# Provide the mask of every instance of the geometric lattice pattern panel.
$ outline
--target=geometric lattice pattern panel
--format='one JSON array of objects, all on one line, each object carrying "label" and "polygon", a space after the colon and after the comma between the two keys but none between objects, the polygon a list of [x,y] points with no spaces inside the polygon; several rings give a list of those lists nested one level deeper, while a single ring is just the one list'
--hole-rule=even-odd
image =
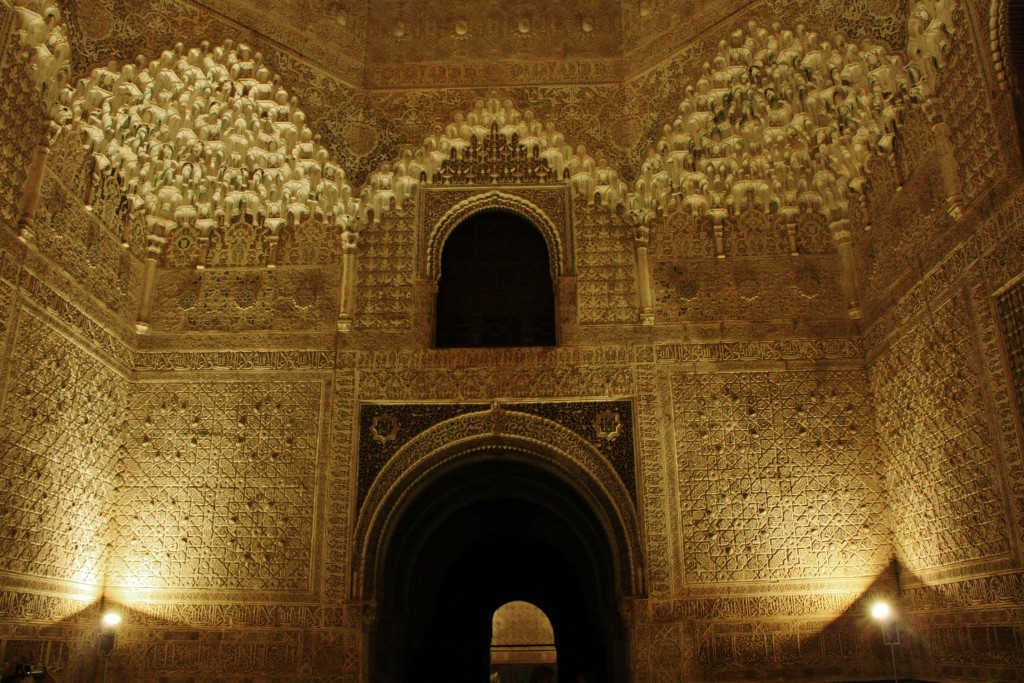
[{"label": "geometric lattice pattern panel", "polygon": [[1013,384],[1017,399],[1017,406],[1024,406],[1024,281],[1020,281],[997,298],[999,316],[1006,345],[1007,359]]},{"label": "geometric lattice pattern panel", "polygon": [[631,323],[637,320],[636,267],[634,242],[631,228],[619,217],[602,208],[577,206],[577,225],[575,233],[578,244],[577,256],[579,317],[582,324]]},{"label": "geometric lattice pattern panel", "polygon": [[[992,184],[1004,166],[1003,158],[1010,159],[1010,155],[1003,154],[999,144],[991,144],[1000,137],[996,127],[997,116],[978,113],[990,111],[990,101],[985,92],[987,87],[983,63],[978,57],[977,49],[969,39],[952,40],[949,51],[948,74],[944,78],[949,86],[945,107],[959,173],[963,183],[963,191],[966,197],[976,197]],[[962,4],[955,11],[954,22],[961,26],[968,26],[967,6]],[[1018,4],[1010,0],[1009,5]]]},{"label": "geometric lattice pattern panel", "polygon": [[116,585],[165,588],[277,590],[293,591],[309,589],[322,381],[177,383],[144,381],[136,384],[130,400],[130,436],[126,445],[132,456],[119,461],[115,477],[113,554],[110,563],[110,581]]},{"label": "geometric lattice pattern panel", "polygon": [[110,483],[110,464],[122,443],[121,435],[126,397],[125,379],[27,311],[21,311],[0,433],[2,460],[0,483],[5,496],[0,512],[0,566],[10,572],[96,584],[102,582],[100,559],[106,545],[104,507]]},{"label": "geometric lattice pattern panel", "polygon": [[41,205],[34,224],[37,248],[58,264],[65,274],[91,292],[111,311],[129,320],[134,316],[138,303],[142,264],[121,246],[121,237],[99,222],[96,214],[83,211],[78,199],[70,197],[58,183],[54,175],[48,173],[43,179]]},{"label": "geometric lattice pattern panel", "polygon": [[[40,137],[41,130],[34,123],[40,118],[39,96],[28,72],[28,67],[16,52],[17,38],[12,36],[12,44],[8,48],[11,52],[0,78],[0,160],[0,220],[13,228],[17,216],[20,191],[24,184],[28,164],[33,146]],[[0,9],[5,14],[9,11],[5,7]]]},{"label": "geometric lattice pattern panel", "polygon": [[356,327],[362,329],[400,330],[409,328],[411,324],[413,295],[413,274],[415,270],[415,246],[414,219],[412,215],[404,216],[392,213],[384,216],[379,222],[369,224],[361,236],[356,257],[359,292],[356,303],[357,308]]},{"label": "geometric lattice pattern panel", "polygon": [[980,382],[983,373],[969,320],[973,318],[965,295],[959,294],[893,344],[871,369],[873,391],[876,397],[880,443],[891,458],[889,479],[891,514],[902,559],[912,570],[923,570],[990,558],[1010,551],[1005,512],[1000,497],[999,452]]},{"label": "geometric lattice pattern panel", "polygon": [[859,371],[721,373],[705,375],[675,374],[671,380],[681,500],[680,505],[685,580],[697,583],[866,576],[883,568],[889,554],[882,477],[873,437],[872,412],[865,374]]}]

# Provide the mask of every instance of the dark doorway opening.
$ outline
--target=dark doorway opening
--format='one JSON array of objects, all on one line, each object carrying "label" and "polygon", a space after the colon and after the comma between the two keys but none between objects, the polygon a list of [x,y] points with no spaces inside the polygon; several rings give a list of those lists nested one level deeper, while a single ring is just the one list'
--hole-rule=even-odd
[{"label": "dark doorway opening", "polygon": [[547,245],[539,230],[527,220],[515,214],[499,211],[487,211],[472,216],[455,228],[444,244],[441,261],[441,275],[437,292],[435,341],[437,348],[551,346],[556,344],[554,294]]},{"label": "dark doorway opening", "polygon": [[402,513],[389,542],[375,643],[375,680],[402,682],[440,681],[479,682],[489,680],[493,616],[496,609],[509,601],[526,600],[541,609],[550,619],[557,649],[559,681],[576,683],[581,673],[596,683],[625,680],[627,653],[625,632],[617,607],[613,558],[607,539],[584,500],[573,488],[551,473],[498,451],[480,455],[429,484]]}]

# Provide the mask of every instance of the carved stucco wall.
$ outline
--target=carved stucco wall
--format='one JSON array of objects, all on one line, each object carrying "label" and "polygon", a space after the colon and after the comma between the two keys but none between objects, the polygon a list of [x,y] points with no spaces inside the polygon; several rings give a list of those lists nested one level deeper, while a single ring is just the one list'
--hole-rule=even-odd
[{"label": "carved stucco wall", "polygon": [[976,224],[976,231],[947,255],[888,312],[869,331],[872,386],[879,416],[879,439],[886,456],[886,478],[891,497],[894,538],[904,570],[905,605],[911,627],[923,646],[915,666],[925,676],[1013,680],[1024,659],[1018,634],[1020,615],[1011,607],[1020,603],[1022,498],[1020,408],[1003,348],[1014,349],[1014,331],[1019,322],[1011,315],[1000,316],[996,298],[1018,279],[1024,264],[1020,247],[1022,197],[1018,189],[996,212]]},{"label": "carved stucco wall", "polygon": [[7,494],[0,510],[0,618],[5,624],[0,642],[2,661],[50,661],[57,676],[84,679],[92,676],[93,627],[107,541],[106,499],[112,480],[111,460],[118,447],[126,400],[125,367],[96,343],[95,327],[85,332],[77,327],[82,315],[66,302],[67,289],[60,295],[44,284],[53,265],[30,253],[13,238],[27,168],[34,146],[42,137],[42,107],[23,52],[19,49],[14,11],[6,5],[0,6],[0,62],[3,72],[0,101],[0,184],[4,189],[0,203],[0,408],[3,417],[0,443],[3,465],[0,480]]},{"label": "carved stucco wall", "polygon": [[[875,585],[888,588],[888,521],[873,428],[873,412],[858,342],[848,339],[808,340],[781,342],[686,343],[660,344],[645,383],[652,387],[652,440],[641,445],[666,463],[658,473],[643,472],[648,505],[666,510],[664,518],[648,513],[647,528],[651,601],[637,602],[635,642],[638,680],[733,680],[754,669],[785,677],[798,667],[808,676],[859,675],[879,670],[879,651],[857,623],[860,598]],[[662,518],[669,526],[659,535]]]},{"label": "carved stucco wall", "polygon": [[0,553],[4,578],[1,612],[7,625],[2,645],[4,661],[50,661],[56,674],[73,679],[91,676],[95,605],[104,576],[109,527],[107,501],[113,479],[112,463],[119,452],[127,398],[126,367],[106,349],[99,346],[94,335],[104,333],[94,325],[83,329],[84,315],[66,302],[67,292],[58,293],[42,282],[49,264],[30,254],[5,231],[1,245],[4,324],[2,414],[3,486],[9,492],[0,519],[3,530]]},{"label": "carved stucco wall", "polygon": [[[790,26],[803,22],[829,36],[836,32],[873,38],[896,50],[906,44],[905,2],[845,3],[841,13],[827,3],[716,3],[706,8],[689,2],[648,4],[642,20],[638,20],[641,1],[621,3],[623,34],[645,35],[648,41],[632,48],[626,39],[628,74],[618,64],[613,47],[596,49],[593,41],[603,34],[615,34],[612,17],[595,1],[593,15],[598,27],[588,33],[580,28],[587,12],[571,18],[569,54],[592,56],[566,59],[536,32],[520,34],[517,21],[523,13],[542,19],[532,6],[516,4],[491,9],[502,16],[492,17],[471,8],[443,7],[451,21],[434,19],[432,14],[387,7],[369,17],[362,2],[343,5],[284,3],[277,17],[270,17],[242,2],[193,3],[186,0],[150,0],[132,4],[130,12],[115,2],[98,2],[86,12],[69,2],[65,8],[76,78],[111,60],[121,64],[143,54],[154,56],[178,42],[191,46],[205,40],[217,45],[228,38],[248,43],[261,52],[299,98],[326,146],[356,185],[380,162],[394,159],[400,144],[417,144],[437,122],[446,121],[451,112],[471,110],[473,101],[492,95],[496,86],[515,103],[528,103],[542,120],[553,121],[566,135],[631,178],[657,136],[664,115],[678,105],[678,93],[714,52],[720,37],[751,19],[769,27],[774,20]],[[477,25],[500,23],[500,44],[525,52],[522,60],[451,63],[446,48],[456,54],[478,36]],[[283,18],[290,12],[320,13],[325,30],[339,34],[336,41],[299,36]],[[385,54],[385,48],[413,49],[423,57],[400,66],[359,56],[369,35],[374,37],[372,49]],[[470,25],[469,37],[458,35],[455,24],[463,19]],[[402,38],[393,33],[397,21],[406,25]],[[721,30],[704,31],[713,24]]]},{"label": "carved stucco wall", "polygon": [[739,322],[797,320],[802,322],[830,320],[835,326],[846,316],[846,305],[839,283],[839,265],[829,231],[822,217],[811,214],[800,216],[797,231],[799,256],[791,256],[786,226],[781,216],[750,210],[726,220],[723,230],[725,258],[716,258],[714,233],[710,219],[694,217],[676,211],[654,223],[652,243],[655,307],[657,320],[666,323],[702,323],[726,320]]},{"label": "carved stucco wall", "polygon": [[[720,25],[731,17],[760,4],[744,0],[716,3],[697,3],[690,0],[627,0],[622,3],[623,47],[626,62],[635,64],[632,70],[640,71],[701,39],[702,27]],[[893,47],[903,45],[906,40],[906,27],[901,18],[906,15],[907,4],[906,0],[860,0],[846,3],[823,2],[805,5],[791,2],[766,2],[758,11],[794,25],[798,21],[844,33],[877,39]],[[703,37],[717,42],[717,38]]]},{"label": "carved stucco wall", "polygon": [[[871,203],[872,231],[861,240],[866,325],[865,336],[896,549],[903,570],[901,578],[913,669],[917,676],[939,679],[1017,680],[1024,662],[1020,632],[1021,534],[1021,413],[1007,362],[1015,343],[1012,331],[1020,323],[1000,311],[999,302],[1024,271],[1019,244],[1022,221],[1021,173],[1008,98],[990,86],[994,83],[983,46],[957,40],[948,59],[952,76],[934,111],[920,112],[906,119],[900,178],[882,175]],[[962,220],[952,222],[937,191],[942,173],[929,129],[942,119],[950,122],[957,172],[962,179],[970,208]],[[964,5],[957,18],[963,27],[977,26],[976,5]],[[966,109],[987,112],[986,116],[968,117]]]},{"label": "carved stucco wall", "polygon": [[[651,225],[657,323],[649,330],[636,324],[634,243],[621,218],[601,207],[575,206],[579,334],[561,349],[426,351],[431,294],[413,276],[418,223],[413,212],[389,214],[364,232],[356,331],[334,340],[340,258],[334,240],[313,223],[277,269],[239,261],[197,272],[187,249],[172,245],[159,280],[154,337],[131,335],[142,246],[137,234],[122,249],[115,196],[99,195],[91,216],[81,209],[82,186],[73,144],[53,154],[38,218],[37,252],[18,245],[7,213],[0,282],[3,341],[3,476],[18,503],[4,508],[4,588],[0,601],[4,660],[31,653],[69,680],[86,680],[94,667],[95,598],[102,584],[128,618],[110,662],[111,673],[133,681],[185,675],[201,668],[222,681],[262,675],[358,681],[364,622],[362,607],[348,602],[359,401],[434,402],[635,398],[638,473],[648,596],[630,602],[636,680],[732,680],[799,669],[812,677],[882,677],[888,665],[877,631],[863,625],[864,591],[895,592],[890,553],[902,564],[903,605],[913,632],[898,662],[920,678],[1012,679],[1021,668],[1022,502],[1019,408],[1003,352],[1016,318],[998,307],[1024,270],[1024,199],[1005,101],[989,99],[973,43],[961,39],[950,56],[951,84],[937,111],[948,119],[969,211],[958,223],[947,216],[927,113],[908,111],[899,172],[879,164],[868,210],[872,229],[857,234],[866,317],[864,345],[850,333],[828,227],[803,217],[801,256],[791,256],[776,219],[750,212],[726,223],[725,258],[716,258],[710,225],[670,212]],[[518,86],[507,91],[610,160],[638,162],[695,69],[714,48],[682,50],[626,85]],[[406,135],[413,141],[484,94],[483,87],[375,92],[372,120],[353,90],[281,50],[282,75],[307,85],[295,90],[342,160],[369,171]],[[97,23],[80,43],[91,62],[175,39],[160,13],[130,15],[132,44],[118,48]],[[217,38],[229,25],[188,5],[196,38]],[[16,91],[2,101],[13,121],[25,119]],[[900,29],[864,29],[901,46]],[[3,146],[25,159],[30,150],[17,142]]]},{"label": "carved stucco wall", "polygon": [[[4,144],[0,153],[0,181],[3,187],[17,188],[23,185],[34,142],[33,133],[38,130],[33,123],[38,117],[25,115],[39,107],[37,94],[23,59],[19,58],[17,40],[13,33],[17,23],[15,12],[4,4],[0,9],[0,68],[2,72],[2,97],[0,101],[0,128]],[[0,220],[12,226],[17,218],[20,196],[18,192],[6,191],[0,198]]]}]

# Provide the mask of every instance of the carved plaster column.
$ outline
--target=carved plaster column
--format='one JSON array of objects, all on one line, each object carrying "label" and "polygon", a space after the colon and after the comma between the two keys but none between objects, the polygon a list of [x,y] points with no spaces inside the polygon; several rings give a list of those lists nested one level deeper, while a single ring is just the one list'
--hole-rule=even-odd
[{"label": "carved plaster column", "polygon": [[962,184],[960,178],[953,145],[951,129],[942,114],[942,103],[938,97],[930,97],[922,103],[924,111],[931,124],[936,153],[939,161],[944,194],[949,215],[955,220],[959,220],[963,214]]},{"label": "carved plaster column", "polygon": [[840,258],[840,274],[841,284],[848,308],[848,314],[851,319],[859,319],[862,314],[859,298],[859,289],[854,260],[852,238],[850,230],[850,220],[845,218],[831,222],[829,227]]},{"label": "carved plaster column", "polygon": [[716,255],[717,258],[725,258],[724,247],[724,221],[728,212],[724,209],[710,209],[707,213],[711,216],[713,223],[713,230]]},{"label": "carved plaster column", "polygon": [[34,148],[21,198],[21,204],[18,221],[19,239],[26,244],[34,243],[35,235],[33,228],[38,206],[45,169],[51,145],[60,131],[60,126],[52,120],[46,120],[40,143]]},{"label": "carved plaster column", "polygon": [[[135,327],[137,334],[144,334],[148,332],[150,327],[149,323],[152,311],[156,272],[159,261],[162,257],[164,248],[167,242],[166,237],[153,231],[146,236],[146,252],[144,260],[144,272],[139,307]],[[151,228],[155,228],[160,232],[165,233],[174,226],[174,222],[152,217],[146,217]]]},{"label": "carved plaster column", "polygon": [[[290,224],[297,220],[301,220],[301,216],[297,219],[294,218],[290,215],[288,219],[277,217],[267,218],[264,223],[265,227],[269,228],[270,232],[268,239],[267,259],[265,266],[268,270],[272,270],[277,267],[278,253],[281,237],[281,233],[286,223]],[[277,213],[280,213],[279,208]]]},{"label": "carved plaster column", "polygon": [[797,230],[796,217],[799,212],[799,208],[794,206],[785,206],[778,212],[785,219],[785,227],[791,256],[798,256],[799,252],[797,238]]},{"label": "carved plaster column", "polygon": [[338,331],[344,333],[351,332],[355,309],[355,254],[359,237],[358,226],[353,222],[344,227],[342,234],[342,247],[343,251],[339,315],[337,326]]},{"label": "carved plaster column", "polygon": [[951,131],[949,125],[944,121],[939,121],[932,126],[941,170],[943,185],[948,213],[955,221],[960,219],[963,214],[962,186],[951,139]]},{"label": "carved plaster column", "polygon": [[276,269],[277,265],[278,251],[280,240],[280,233],[279,228],[274,228],[268,238],[268,246],[266,266],[268,270]]},{"label": "carved plaster column", "polygon": [[649,264],[648,247],[650,229],[647,224],[651,215],[648,211],[630,212],[626,217],[627,223],[632,226],[636,252],[638,279],[639,305],[639,317],[642,324],[647,325],[653,325],[654,321],[652,287]]}]

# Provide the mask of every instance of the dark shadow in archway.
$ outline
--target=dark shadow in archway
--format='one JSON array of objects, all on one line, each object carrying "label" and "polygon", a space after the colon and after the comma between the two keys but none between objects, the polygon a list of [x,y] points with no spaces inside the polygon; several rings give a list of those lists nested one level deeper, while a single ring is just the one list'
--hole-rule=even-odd
[{"label": "dark shadow in archway", "polygon": [[539,230],[527,220],[517,215],[501,211],[486,211],[471,216],[455,228],[444,244],[441,262],[441,276],[438,285],[435,341],[438,348],[463,347],[498,347],[553,346],[556,342],[554,294],[547,244]]},{"label": "dark shadow in archway", "polygon": [[1011,100],[1017,123],[1018,141],[1022,157],[1024,159],[1024,4],[1013,0],[1006,0],[1006,7],[1008,24],[1007,28],[1008,36],[1003,37],[1008,43],[1010,63],[1003,67],[1008,69],[1008,81],[1012,95]]},{"label": "dark shadow in archway", "polygon": [[607,540],[583,499],[568,484],[551,474],[496,451],[485,454],[435,480],[422,491],[398,521],[386,556],[384,590],[378,602],[379,619],[375,647],[375,680],[402,681],[487,681],[492,617],[496,607],[513,600],[525,600],[541,608],[551,618],[559,659],[559,680],[575,682],[582,671],[594,682],[625,680],[627,667],[626,633],[617,609],[619,597],[613,574],[615,562]]}]

